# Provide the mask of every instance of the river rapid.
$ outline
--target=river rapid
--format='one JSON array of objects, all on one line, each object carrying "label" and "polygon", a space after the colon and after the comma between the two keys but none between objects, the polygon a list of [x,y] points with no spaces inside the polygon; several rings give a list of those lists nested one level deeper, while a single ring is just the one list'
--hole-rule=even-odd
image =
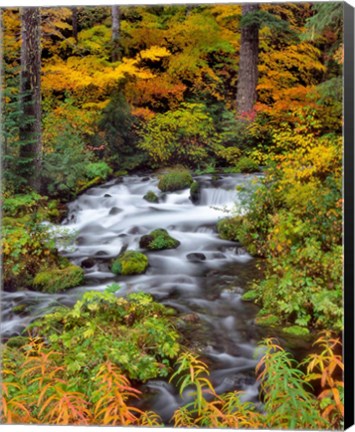
[{"label": "river rapid", "polygon": [[[68,214],[61,226],[74,234],[73,243],[62,248],[61,253],[85,269],[85,285],[60,294],[47,294],[29,291],[10,293],[4,292],[2,296],[2,337],[18,334],[33,319],[49,311],[59,304],[72,305],[81,294],[88,290],[103,290],[114,281],[122,287],[116,294],[122,296],[132,292],[143,291],[152,294],[156,300],[177,310],[176,319],[190,343],[208,363],[211,371],[211,379],[218,393],[237,389],[245,392],[243,399],[258,402],[258,386],[255,380],[255,372],[257,344],[261,337],[261,330],[254,323],[257,307],[240,299],[248,283],[258,275],[256,261],[237,243],[221,240],[216,233],[216,223],[236,206],[241,210],[240,196],[235,187],[252,185],[257,175],[234,174],[215,177],[204,175],[194,177],[202,185],[198,202],[192,203],[189,189],[171,193],[161,193],[157,186],[158,181],[155,176],[127,176],[88,190],[68,205]],[[126,249],[139,250],[139,237],[157,228],[167,229],[169,234],[181,242],[178,249],[148,252],[149,268],[145,274],[136,276],[115,276],[109,269],[110,260]],[[176,408],[190,398],[188,394],[182,399],[173,385],[163,380],[151,380],[140,389],[145,393],[143,405],[159,413],[164,421],[168,421]],[[159,203],[150,203],[142,198],[149,190],[159,195]],[[13,314],[13,308],[23,303],[26,313]]]}]

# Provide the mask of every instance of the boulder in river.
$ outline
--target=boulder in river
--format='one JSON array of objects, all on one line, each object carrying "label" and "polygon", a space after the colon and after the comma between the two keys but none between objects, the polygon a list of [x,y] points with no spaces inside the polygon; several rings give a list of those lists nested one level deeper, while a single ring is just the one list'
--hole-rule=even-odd
[{"label": "boulder in river", "polygon": [[200,262],[206,260],[206,256],[202,253],[190,253],[186,255],[186,257],[189,261],[194,262]]},{"label": "boulder in river", "polygon": [[170,236],[168,232],[164,229],[156,229],[149,234],[142,236],[139,243],[140,247],[150,250],[157,250],[172,249],[177,248],[180,244],[180,242],[174,238]]},{"label": "boulder in river", "polygon": [[51,268],[43,270],[37,273],[35,277],[33,282],[33,286],[36,290],[48,293],[55,293],[64,291],[67,289],[75,287],[79,285],[83,282],[84,276],[84,272],[82,268],[71,264],[64,268]]},{"label": "boulder in river", "polygon": [[131,275],[140,274],[145,272],[148,266],[148,259],[146,255],[142,253],[136,251],[132,251],[128,250],[116,258],[113,262],[111,266],[111,271],[118,275]]},{"label": "boulder in river", "polygon": [[159,201],[159,199],[157,195],[152,191],[148,191],[144,196],[143,198],[147,201],[153,203],[158,203]]},{"label": "boulder in river", "polygon": [[201,193],[201,185],[196,181],[195,181],[191,184],[190,191],[190,198],[192,202],[196,204],[197,203],[199,202]]}]

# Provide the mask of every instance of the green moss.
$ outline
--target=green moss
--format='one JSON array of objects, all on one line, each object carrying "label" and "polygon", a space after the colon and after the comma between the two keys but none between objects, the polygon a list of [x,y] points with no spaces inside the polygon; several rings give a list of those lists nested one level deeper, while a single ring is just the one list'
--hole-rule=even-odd
[{"label": "green moss", "polygon": [[239,229],[242,225],[243,217],[239,216],[234,216],[236,217],[220,219],[217,224],[217,230],[220,237],[225,240],[239,241]]},{"label": "green moss", "polygon": [[311,334],[307,328],[295,325],[296,326],[287,327],[283,329],[283,332],[290,335],[299,336],[303,336]]},{"label": "green moss", "polygon": [[242,300],[245,301],[253,301],[258,298],[259,295],[257,291],[253,290],[250,290],[246,292],[242,295]]},{"label": "green moss", "polygon": [[15,314],[20,314],[24,312],[26,310],[27,306],[28,305],[22,304],[18,305],[17,305],[12,308],[12,312]]},{"label": "green moss", "polygon": [[154,192],[150,191],[149,190],[143,198],[147,201],[153,203],[157,203],[159,202],[159,198],[158,197]]},{"label": "green moss", "polygon": [[190,173],[187,169],[171,169],[160,177],[158,185],[159,189],[164,192],[170,192],[179,190],[187,188],[194,182]]},{"label": "green moss", "polygon": [[267,315],[263,316],[258,316],[256,319],[256,324],[260,325],[258,326],[263,326],[267,327],[278,326],[276,325],[280,324],[280,320],[277,316],[273,315]]},{"label": "green moss", "polygon": [[83,269],[74,265],[70,265],[62,269],[57,268],[47,269],[36,274],[33,283],[34,288],[43,292],[51,293],[55,293],[63,291],[67,289],[75,287],[79,285],[83,282],[84,277],[84,273]]},{"label": "green moss", "polygon": [[169,233],[164,229],[156,229],[149,234],[141,237],[139,244],[141,248],[152,250],[157,250],[172,249],[177,248],[180,244],[180,242],[169,235]]},{"label": "green moss", "polygon": [[142,253],[134,251],[127,251],[115,259],[111,266],[112,272],[118,275],[129,275],[140,274],[145,272],[148,266],[148,260],[147,256]]}]

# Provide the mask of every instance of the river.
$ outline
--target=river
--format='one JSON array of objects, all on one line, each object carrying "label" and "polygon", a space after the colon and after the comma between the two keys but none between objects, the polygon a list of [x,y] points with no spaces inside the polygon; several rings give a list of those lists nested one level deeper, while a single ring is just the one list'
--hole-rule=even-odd
[{"label": "river", "polygon": [[[235,206],[241,210],[240,196],[235,187],[250,185],[257,176],[241,174],[216,176],[204,175],[194,177],[202,186],[198,202],[192,203],[188,189],[171,193],[161,193],[157,187],[158,179],[154,176],[127,176],[88,190],[68,205],[68,214],[61,227],[75,234],[72,244],[62,247],[61,253],[85,269],[85,284],[61,294],[47,294],[29,291],[10,293],[4,292],[2,298],[2,337],[18,333],[32,320],[60,304],[72,305],[81,294],[88,290],[103,290],[114,281],[121,285],[118,296],[137,291],[142,291],[152,294],[156,300],[176,310],[190,343],[210,365],[211,379],[218,393],[231,390],[244,390],[244,400],[258,401],[258,386],[255,380],[256,348],[262,332],[254,323],[257,307],[240,299],[247,285],[257,274],[256,261],[239,244],[219,239],[216,230],[216,222]],[[113,275],[109,268],[110,261],[126,248],[139,250],[139,237],[157,228],[164,228],[181,243],[178,249],[148,252],[149,268],[144,275],[122,277]],[[151,380],[142,387],[145,394],[144,403],[160,414],[164,421],[168,420],[176,408],[183,402],[172,385],[162,380]],[[143,197],[149,190],[159,195],[159,203],[149,203]],[[13,307],[24,304],[24,313],[14,314]]]}]

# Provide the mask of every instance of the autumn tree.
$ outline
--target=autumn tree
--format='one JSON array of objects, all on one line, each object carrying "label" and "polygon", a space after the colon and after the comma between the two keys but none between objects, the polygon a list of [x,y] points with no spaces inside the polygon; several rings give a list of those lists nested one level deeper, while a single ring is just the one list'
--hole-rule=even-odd
[{"label": "autumn tree", "polygon": [[245,4],[242,8],[240,57],[239,64],[239,71],[237,91],[237,110],[239,114],[251,112],[255,103],[257,96],[256,90],[258,75],[258,61],[259,39],[259,25],[251,19],[253,14],[259,10],[259,4]]},{"label": "autumn tree", "polygon": [[20,158],[23,168],[23,175],[28,176],[28,180],[30,185],[38,191],[41,185],[40,176],[42,159],[41,118],[41,44],[40,40],[41,36],[41,18],[40,7],[21,8],[21,35],[22,39],[21,52],[21,62],[20,85],[21,104],[22,116],[20,127],[20,140],[22,144],[20,148]]}]

